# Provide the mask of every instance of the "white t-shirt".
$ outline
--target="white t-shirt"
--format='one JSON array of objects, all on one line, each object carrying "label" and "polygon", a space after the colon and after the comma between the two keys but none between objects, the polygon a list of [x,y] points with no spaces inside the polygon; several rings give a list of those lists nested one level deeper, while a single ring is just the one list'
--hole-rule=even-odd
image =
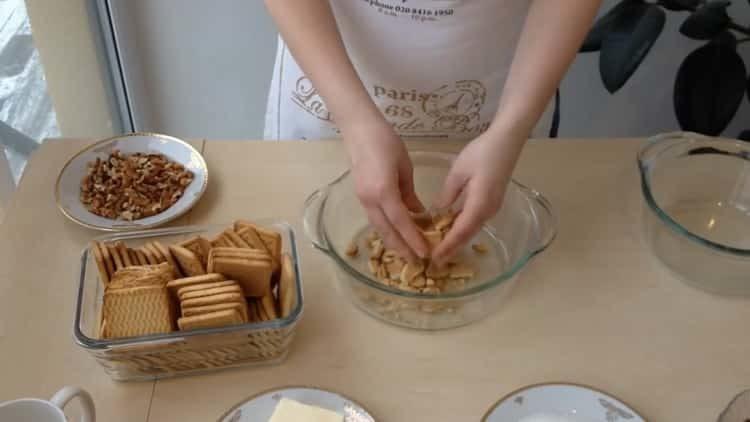
[{"label": "white t-shirt", "polygon": [[[530,4],[530,0],[330,0],[331,5],[349,57],[369,93],[385,117],[403,138],[436,137],[471,139],[487,129],[496,112],[502,90]],[[264,138],[271,140],[328,139],[340,136],[334,120],[315,88],[296,63],[284,42],[280,39],[268,101]],[[534,136],[546,136],[549,125],[549,109],[534,132]]]}]

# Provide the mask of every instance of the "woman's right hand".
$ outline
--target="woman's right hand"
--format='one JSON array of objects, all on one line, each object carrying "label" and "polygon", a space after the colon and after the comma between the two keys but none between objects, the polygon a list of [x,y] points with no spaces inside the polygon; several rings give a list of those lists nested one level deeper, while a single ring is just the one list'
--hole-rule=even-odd
[{"label": "woman's right hand", "polygon": [[366,212],[370,222],[376,229],[388,247],[394,249],[402,256],[412,259],[428,257],[429,253],[427,244],[408,211],[419,212],[425,209],[415,194],[413,182],[413,169],[411,161],[404,144],[393,128],[381,115],[358,125],[351,126],[342,132],[348,149],[356,193]]}]

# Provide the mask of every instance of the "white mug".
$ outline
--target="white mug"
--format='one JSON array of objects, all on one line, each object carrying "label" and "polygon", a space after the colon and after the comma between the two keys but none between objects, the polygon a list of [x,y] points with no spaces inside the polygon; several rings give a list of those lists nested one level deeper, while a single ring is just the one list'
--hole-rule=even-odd
[{"label": "white mug", "polygon": [[21,399],[0,403],[0,421],[5,422],[67,422],[66,418],[62,410],[71,399],[78,397],[80,401],[82,414],[80,422],[95,422],[95,409],[93,401],[89,393],[77,387],[66,386],[53,395],[49,401],[40,399],[30,398]]}]

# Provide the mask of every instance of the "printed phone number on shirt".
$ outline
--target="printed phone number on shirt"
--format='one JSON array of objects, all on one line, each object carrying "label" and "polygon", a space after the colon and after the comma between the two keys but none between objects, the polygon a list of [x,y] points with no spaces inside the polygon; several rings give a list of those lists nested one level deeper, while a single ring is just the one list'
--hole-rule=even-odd
[{"label": "printed phone number on shirt", "polygon": [[454,13],[454,9],[429,9],[408,7],[408,6],[395,5],[375,0],[362,0],[366,3],[373,7],[377,7],[379,12],[393,15],[400,14],[408,14],[415,18],[424,17],[435,17],[452,16]]},{"label": "printed phone number on shirt", "polygon": [[394,9],[395,12],[415,15],[422,16],[449,16],[453,15],[454,11],[453,9],[423,9],[413,8],[402,6],[395,6]]}]

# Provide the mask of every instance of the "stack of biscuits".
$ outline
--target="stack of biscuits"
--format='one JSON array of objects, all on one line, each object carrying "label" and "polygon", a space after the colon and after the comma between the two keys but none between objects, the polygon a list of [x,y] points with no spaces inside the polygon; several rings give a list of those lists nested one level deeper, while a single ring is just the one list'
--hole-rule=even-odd
[{"label": "stack of biscuits", "polygon": [[117,271],[133,266],[138,266],[157,265],[163,263],[169,263],[172,271],[179,271],[176,266],[168,249],[164,245],[157,241],[149,242],[139,248],[134,249],[126,247],[122,241],[106,244],[98,242],[94,242],[91,249],[95,256],[101,280],[106,286]]},{"label": "stack of biscuits", "polygon": [[240,219],[213,239],[197,236],[176,244],[166,246],[157,241],[149,242],[138,248],[130,248],[121,242],[108,243],[94,242],[91,247],[105,291],[100,332],[101,338],[117,338],[167,333],[176,329],[185,330],[209,328],[248,323],[255,323],[288,317],[294,306],[296,298],[294,266],[289,255],[282,253],[282,236],[277,232]]},{"label": "stack of biscuits", "polygon": [[166,262],[156,265],[131,266],[116,271],[109,280],[104,293],[102,313],[104,317],[100,326],[100,338],[115,338],[167,333],[173,331],[175,309],[166,292],[166,284],[173,278],[172,269]]}]

